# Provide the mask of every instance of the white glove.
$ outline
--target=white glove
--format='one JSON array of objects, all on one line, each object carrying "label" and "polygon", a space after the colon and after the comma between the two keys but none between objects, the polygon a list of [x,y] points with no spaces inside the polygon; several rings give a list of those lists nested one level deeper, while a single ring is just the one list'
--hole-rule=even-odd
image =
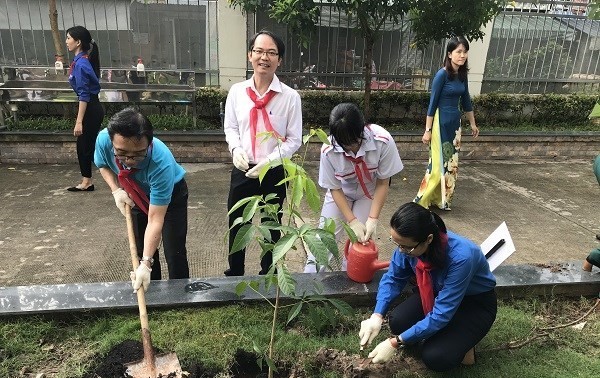
[{"label": "white glove", "polygon": [[372,363],[384,363],[389,361],[393,357],[397,350],[397,349],[392,346],[390,339],[386,339],[380,343],[369,353],[368,358],[372,358]]},{"label": "white glove", "polygon": [[365,237],[366,228],[365,227],[357,218],[354,218],[349,224],[350,227],[355,234],[359,242],[362,242]]},{"label": "white glove", "polygon": [[370,239],[374,238],[375,236],[377,225],[377,221],[379,221],[375,218],[369,217],[366,222],[365,224],[366,230],[364,240],[362,240],[362,242],[366,242]]},{"label": "white glove", "polygon": [[260,173],[260,172],[264,166],[269,164],[270,162],[268,158],[265,158],[259,162],[251,169],[246,173],[246,177],[251,178],[258,178]]},{"label": "white glove", "polygon": [[372,341],[379,333],[383,322],[383,318],[378,314],[373,313],[370,318],[361,322],[361,326],[359,334],[361,349],[366,345],[369,345]]},{"label": "white glove", "polygon": [[249,167],[248,162],[249,164],[249,159],[247,154],[244,149],[240,147],[237,147],[232,150],[233,163],[236,168],[242,171],[246,171]]},{"label": "white glove", "polygon": [[125,206],[126,204],[130,206],[130,207],[134,207],[135,205],[134,201],[130,198],[126,191],[121,188],[119,188],[112,192],[116,205],[124,216],[125,216]]},{"label": "white glove", "polygon": [[150,273],[153,269],[148,268],[145,263],[140,263],[138,267],[135,272],[130,272],[130,277],[132,282],[132,286],[135,293],[142,286],[145,293],[149,287],[150,281]]}]

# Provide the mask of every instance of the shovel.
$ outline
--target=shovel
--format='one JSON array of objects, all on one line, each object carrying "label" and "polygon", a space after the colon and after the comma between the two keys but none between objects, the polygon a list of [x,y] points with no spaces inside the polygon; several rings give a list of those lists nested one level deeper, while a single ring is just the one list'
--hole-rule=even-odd
[{"label": "shovel", "polygon": [[[148,317],[143,287],[137,290],[137,298],[140,317],[142,338],[143,350],[144,356],[142,360],[132,362],[124,364],[126,368],[126,376],[133,378],[182,378],[182,370],[178,358],[175,353],[161,354],[156,355],[152,346],[151,336],[148,324]],[[125,204],[128,236],[131,258],[134,272],[138,268],[139,264],[131,214],[131,207]]]}]

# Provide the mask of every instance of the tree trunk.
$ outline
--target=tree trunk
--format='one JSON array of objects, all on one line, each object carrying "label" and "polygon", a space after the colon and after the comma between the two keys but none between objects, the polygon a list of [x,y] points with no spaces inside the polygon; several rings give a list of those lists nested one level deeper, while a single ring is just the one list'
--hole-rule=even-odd
[{"label": "tree trunk", "polygon": [[56,6],[56,0],[48,0],[49,10],[49,14],[51,30],[55,49],[55,56],[56,60],[64,61],[63,38],[60,37],[58,26],[58,16],[57,18],[58,12]]},{"label": "tree trunk", "polygon": [[364,116],[366,121],[369,122],[371,114],[370,115],[371,84],[370,86],[372,74],[373,51],[375,40],[371,33],[364,38],[365,42],[365,48],[363,56],[365,57],[364,62],[363,68],[364,72],[364,85],[365,85],[363,102],[364,100]]}]

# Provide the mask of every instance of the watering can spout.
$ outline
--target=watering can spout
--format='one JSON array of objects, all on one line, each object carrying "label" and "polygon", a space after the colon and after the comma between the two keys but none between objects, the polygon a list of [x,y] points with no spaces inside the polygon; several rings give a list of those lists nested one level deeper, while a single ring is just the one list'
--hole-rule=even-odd
[{"label": "watering can spout", "polygon": [[349,278],[355,282],[364,283],[370,282],[373,278],[377,270],[387,268],[389,265],[389,261],[382,261],[378,260],[378,248],[374,241],[370,240],[366,243],[351,243],[349,239],[346,243],[344,252],[347,260],[347,273]]},{"label": "watering can spout", "polygon": [[375,271],[377,270],[384,269],[389,267],[390,263],[389,261],[384,261],[376,260],[372,265],[371,269]]}]

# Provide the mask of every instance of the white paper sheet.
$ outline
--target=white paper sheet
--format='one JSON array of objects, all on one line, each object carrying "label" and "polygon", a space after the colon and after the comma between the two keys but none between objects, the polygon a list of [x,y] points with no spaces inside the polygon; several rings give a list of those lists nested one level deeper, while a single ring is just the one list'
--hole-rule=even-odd
[{"label": "white paper sheet", "polygon": [[[493,271],[515,251],[515,247],[506,224],[504,221],[480,246],[484,254],[487,258],[491,271]],[[491,249],[503,239],[505,243],[490,256],[488,256]]]}]

